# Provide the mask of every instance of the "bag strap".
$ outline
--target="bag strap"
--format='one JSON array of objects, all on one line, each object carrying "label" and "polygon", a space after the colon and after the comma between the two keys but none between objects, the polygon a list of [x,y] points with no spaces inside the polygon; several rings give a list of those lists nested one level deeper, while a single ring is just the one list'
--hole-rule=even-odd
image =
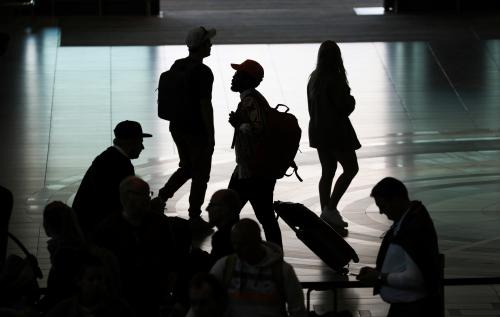
[{"label": "bag strap", "polygon": [[271,273],[272,279],[275,284],[277,289],[283,316],[287,316],[286,301],[286,292],[284,284],[283,267],[283,261],[277,261],[272,264],[271,269]]},{"label": "bag strap", "polygon": [[294,160],[292,162],[290,166],[293,170],[290,174],[286,174],[285,172],[285,176],[289,177],[295,174],[295,175],[300,182],[303,182],[303,180],[298,173],[298,167]]},{"label": "bag strap", "polygon": [[26,256],[32,255],[31,254],[18,238],[13,235],[12,233],[8,232],[8,237],[11,238],[22,251]]},{"label": "bag strap", "polygon": [[38,264],[38,262],[35,256],[29,252],[22,242],[15,236],[12,233],[8,232],[8,237],[13,240],[26,256],[26,260],[30,262],[34,273],[36,277],[40,279],[43,278],[43,274]]},{"label": "bag strap", "polygon": [[223,273],[223,285],[227,288],[229,285],[234,273],[236,266],[237,259],[237,255],[235,254],[231,254],[226,257],[225,265]]}]

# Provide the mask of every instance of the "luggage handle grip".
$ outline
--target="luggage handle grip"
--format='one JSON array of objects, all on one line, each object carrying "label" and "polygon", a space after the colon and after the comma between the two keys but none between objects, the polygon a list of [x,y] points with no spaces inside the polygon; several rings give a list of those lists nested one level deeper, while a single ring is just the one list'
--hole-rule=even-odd
[{"label": "luggage handle grip", "polygon": [[290,109],[289,108],[289,107],[283,104],[278,104],[274,109],[278,110],[279,107],[284,107],[287,109],[283,112],[285,113],[288,113]]}]

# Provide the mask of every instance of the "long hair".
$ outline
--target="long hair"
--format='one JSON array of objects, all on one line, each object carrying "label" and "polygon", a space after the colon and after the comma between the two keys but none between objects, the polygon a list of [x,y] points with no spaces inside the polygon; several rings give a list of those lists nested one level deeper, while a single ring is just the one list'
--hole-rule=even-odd
[{"label": "long hair", "polygon": [[346,74],[340,49],[336,42],[329,40],[322,43],[319,49],[318,54],[316,68],[310,75],[310,84],[314,95],[321,94],[326,89],[331,90],[332,88],[336,94],[346,90],[349,91],[349,85]]}]

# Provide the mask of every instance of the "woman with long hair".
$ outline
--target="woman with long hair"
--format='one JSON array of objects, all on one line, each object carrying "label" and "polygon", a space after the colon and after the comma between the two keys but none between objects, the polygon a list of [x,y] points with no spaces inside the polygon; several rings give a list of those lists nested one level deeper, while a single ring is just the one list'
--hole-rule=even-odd
[{"label": "woman with long hair", "polygon": [[[307,88],[308,108],[310,116],[309,129],[309,138],[310,146],[317,149],[318,154],[322,169],[322,173],[319,183],[319,194],[322,211],[321,218],[333,226],[339,228],[344,228],[348,226],[339,213],[338,204],[358,171],[358,166],[356,152],[361,146],[348,116],[354,111],[355,100],[350,93],[350,89],[339,46],[333,41],[328,40],[322,43],[318,52],[317,64],[315,70],[311,73]],[[338,178],[332,190],[332,186],[338,163],[342,166],[343,172]]]}]

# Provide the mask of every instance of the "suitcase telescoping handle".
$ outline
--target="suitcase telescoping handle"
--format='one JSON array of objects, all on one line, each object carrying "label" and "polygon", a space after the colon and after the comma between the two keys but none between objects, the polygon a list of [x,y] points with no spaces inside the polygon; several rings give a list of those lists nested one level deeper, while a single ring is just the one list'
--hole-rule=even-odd
[{"label": "suitcase telescoping handle", "polygon": [[287,109],[284,111],[284,113],[288,113],[290,109],[289,108],[289,107],[283,104],[278,104],[274,109],[278,110],[279,107],[283,107]]}]

